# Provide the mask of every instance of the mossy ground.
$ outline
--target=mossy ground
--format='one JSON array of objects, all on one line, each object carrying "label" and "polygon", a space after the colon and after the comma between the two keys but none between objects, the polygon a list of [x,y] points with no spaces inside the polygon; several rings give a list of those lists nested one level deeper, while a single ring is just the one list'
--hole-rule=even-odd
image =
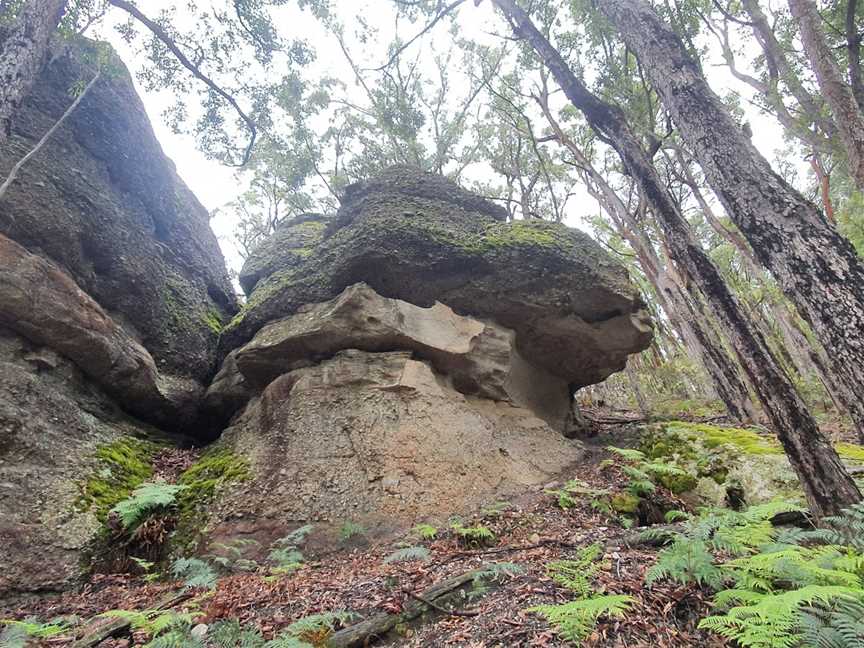
[{"label": "mossy ground", "polygon": [[178,521],[172,544],[178,549],[188,548],[195,540],[197,535],[196,530],[200,528],[205,507],[212,499],[221,487],[248,479],[250,472],[248,461],[227,448],[219,447],[206,450],[197,461],[180,476],[178,483],[186,488],[178,494]]},{"label": "mossy ground", "polygon": [[97,467],[95,471],[81,486],[81,495],[76,504],[78,508],[91,510],[99,521],[104,523],[110,510],[119,502],[127,498],[133,490],[152,476],[153,472],[152,461],[161,446],[155,442],[132,438],[124,438],[99,447],[96,451]]}]

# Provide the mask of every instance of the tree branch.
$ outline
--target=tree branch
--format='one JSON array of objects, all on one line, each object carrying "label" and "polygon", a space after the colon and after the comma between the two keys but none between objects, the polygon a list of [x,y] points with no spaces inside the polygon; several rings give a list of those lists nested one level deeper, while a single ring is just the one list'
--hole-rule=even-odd
[{"label": "tree branch", "polygon": [[191,72],[193,76],[202,82],[234,108],[249,130],[250,137],[242,158],[239,164],[231,164],[231,166],[243,167],[248,163],[257,137],[257,128],[255,123],[240,107],[234,98],[200,70],[198,66],[192,63],[180,49],[172,37],[157,23],[146,16],[134,5],[126,0],[106,0],[112,5],[128,13],[145,26],[165,45],[185,68]]}]

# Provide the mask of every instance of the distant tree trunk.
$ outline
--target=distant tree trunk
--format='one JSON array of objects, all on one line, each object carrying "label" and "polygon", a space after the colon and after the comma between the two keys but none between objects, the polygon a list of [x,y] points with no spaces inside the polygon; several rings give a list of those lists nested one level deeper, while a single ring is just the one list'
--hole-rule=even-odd
[{"label": "distant tree trunk", "polygon": [[748,389],[737,365],[725,350],[722,343],[703,326],[706,316],[696,312],[680,282],[675,281],[667,271],[645,232],[604,177],[597,171],[575,142],[566,135],[549,108],[548,93],[544,83],[542,93],[535,98],[559,142],[568,149],[582,169],[589,191],[607,212],[618,234],[630,244],[648,281],[652,284],[660,304],[690,353],[699,360],[712,382],[716,394],[723,402],[731,418],[742,423],[756,420],[756,414]]},{"label": "distant tree trunk", "polygon": [[[568,98],[584,115],[593,129],[614,146],[629,173],[637,182],[661,226],[675,261],[690,274],[708,300],[741,360],[788,457],[799,478],[811,509],[816,516],[832,515],[861,500],[861,494],[828,440],[820,431],[805,405],[769,350],[763,337],[746,318],[716,267],[692,235],[687,223],[637,138],[629,128],[622,111],[591,94],[515,0],[492,0],[508,19],[516,35],[526,40],[535,50],[554,76]],[[619,4],[614,0],[605,0],[610,4]]]},{"label": "distant tree trunk", "polygon": [[845,23],[845,31],[849,79],[852,90],[860,109],[864,109],[864,84],[862,77],[860,55],[861,39],[859,35],[856,17],[858,3],[857,0],[847,0]]},{"label": "distant tree trunk", "polygon": [[27,96],[47,57],[50,38],[56,29],[65,10],[68,0],[25,0],[19,14],[8,27],[0,28],[0,145],[4,145],[11,131],[13,117],[23,99]]},{"label": "distant tree trunk", "polygon": [[822,20],[814,0],[788,0],[789,7],[799,26],[804,49],[815,73],[819,86],[832,114],[849,161],[851,175],[859,189],[864,189],[864,117],[850,87],[845,83],[842,73],[833,53],[822,32],[821,25]]},{"label": "distant tree trunk", "polygon": [[775,173],[730,116],[722,102],[708,86],[697,64],[689,55],[680,39],[643,0],[605,0],[598,7],[615,25],[633,51],[638,55],[682,135],[701,165],[710,184],[763,266],[769,269],[786,295],[810,325],[824,348],[831,350],[831,371],[836,382],[843,382],[858,394],[864,394],[864,266],[851,244],[827,221],[817,208]]},{"label": "distant tree trunk", "polygon": [[637,404],[641,414],[646,419],[650,417],[650,410],[641,388],[638,375],[629,359],[628,360],[625,366],[625,372],[636,400]]}]

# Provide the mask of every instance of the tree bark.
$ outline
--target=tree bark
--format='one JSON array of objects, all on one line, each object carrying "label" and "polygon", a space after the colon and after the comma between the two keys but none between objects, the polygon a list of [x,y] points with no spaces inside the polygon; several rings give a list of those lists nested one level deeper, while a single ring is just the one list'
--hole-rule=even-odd
[{"label": "tree bark", "polygon": [[[620,108],[604,102],[592,94],[572,71],[558,52],[536,27],[515,0],[492,0],[508,19],[516,35],[527,40],[550,70],[568,98],[584,115],[595,132],[615,148],[628,172],[635,179],[658,220],[675,261],[689,273],[705,295],[740,358],[787,455],[801,482],[805,494],[815,514],[819,516],[836,514],[842,509],[861,500],[861,494],[826,437],[822,435],[805,405],[769,350],[763,337],[744,316],[741,307],[729,290],[716,267],[692,235],[687,223],[640,143],[631,130]],[[614,0],[608,0],[606,4],[620,4]]]},{"label": "tree bark", "polygon": [[851,244],[837,232],[816,207],[776,174],[729,115],[720,99],[709,88],[696,62],[691,58],[678,37],[643,0],[607,0],[598,5],[642,61],[684,139],[700,163],[710,184],[763,266],[769,269],[786,295],[809,324],[824,348],[831,349],[831,370],[836,382],[843,382],[856,392],[864,395],[864,266]]},{"label": "tree bark", "polygon": [[831,111],[848,159],[850,175],[859,189],[864,189],[864,117],[850,87],[845,83],[842,73],[821,29],[821,17],[813,0],[788,0],[789,7],[799,26],[804,49],[816,75],[819,87]]},{"label": "tree bark", "polygon": [[4,145],[10,134],[14,115],[23,100],[27,95],[46,60],[50,38],[56,29],[65,10],[68,0],[27,0],[21,9],[20,14],[9,27],[0,28],[0,145]]}]

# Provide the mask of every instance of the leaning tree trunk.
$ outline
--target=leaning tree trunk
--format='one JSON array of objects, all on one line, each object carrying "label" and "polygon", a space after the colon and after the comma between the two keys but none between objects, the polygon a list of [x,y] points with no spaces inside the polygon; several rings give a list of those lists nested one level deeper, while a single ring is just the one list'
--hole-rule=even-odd
[{"label": "leaning tree trunk", "polygon": [[818,516],[837,514],[842,508],[861,501],[861,494],[826,437],[819,430],[814,419],[771,353],[763,337],[744,316],[740,306],[726,285],[717,268],[694,238],[687,223],[640,143],[630,129],[621,110],[600,100],[589,91],[514,0],[492,0],[509,20],[515,34],[529,43],[552,73],[568,98],[585,116],[592,128],[615,148],[628,172],[636,180],[661,226],[674,260],[692,277],[708,300],[718,320],[727,330],[730,342],[740,359],[799,479],[812,510]]},{"label": "leaning tree trunk", "polygon": [[719,98],[708,86],[696,62],[692,59],[678,36],[641,0],[604,0],[599,6],[639,57],[682,135],[702,167],[708,181],[762,264],[770,270],[783,291],[810,325],[823,347],[831,350],[831,369],[836,382],[842,382],[858,393],[864,393],[864,266],[853,248],[822,215],[817,208],[775,173],[733,120]]},{"label": "leaning tree trunk", "polygon": [[12,119],[21,102],[29,92],[46,59],[50,37],[56,29],[66,7],[67,0],[25,0],[19,14],[6,28],[0,28],[0,145],[4,144],[11,131]]},{"label": "leaning tree trunk", "polygon": [[830,109],[849,162],[851,176],[859,189],[864,189],[864,117],[850,87],[846,85],[841,70],[825,38],[821,28],[822,19],[813,0],[788,0],[789,7],[799,26],[803,46],[817,79],[819,87]]},{"label": "leaning tree trunk", "polygon": [[535,98],[559,142],[568,149],[582,169],[589,191],[608,214],[618,234],[631,245],[646,277],[653,287],[658,300],[689,351],[700,360],[713,385],[715,393],[723,402],[730,416],[737,421],[742,423],[756,420],[756,413],[747,387],[734,360],[728,354],[720,341],[703,326],[704,315],[696,313],[685,290],[664,268],[661,260],[641,225],[632,215],[616,192],[596,169],[580,148],[563,130],[551,111],[548,102],[548,94],[544,85],[543,92]]}]

